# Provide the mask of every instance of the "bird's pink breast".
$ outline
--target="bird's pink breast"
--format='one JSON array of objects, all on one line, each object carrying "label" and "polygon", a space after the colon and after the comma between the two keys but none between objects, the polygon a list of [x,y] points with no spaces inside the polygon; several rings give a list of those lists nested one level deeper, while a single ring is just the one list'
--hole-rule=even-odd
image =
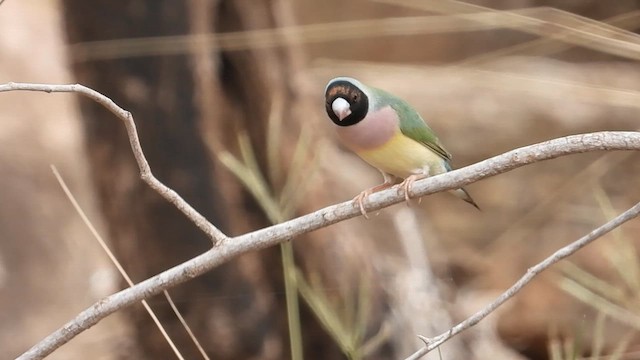
[{"label": "bird's pink breast", "polygon": [[384,144],[392,138],[395,133],[399,131],[399,120],[395,111],[389,105],[374,112],[370,112],[363,120],[354,125],[343,127],[338,126],[337,133],[340,140],[346,147],[353,151],[374,149]]}]

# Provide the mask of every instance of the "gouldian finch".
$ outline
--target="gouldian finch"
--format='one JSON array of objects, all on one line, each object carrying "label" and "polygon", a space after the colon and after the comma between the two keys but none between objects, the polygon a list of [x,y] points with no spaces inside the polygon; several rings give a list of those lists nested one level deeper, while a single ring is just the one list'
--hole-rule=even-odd
[{"label": "gouldian finch", "polygon": [[[355,79],[347,77],[338,77],[329,81],[325,89],[326,111],[329,117],[336,126],[337,134],[343,145],[381,172],[384,178],[384,183],[361,192],[354,200],[358,204],[362,214],[366,216],[363,202],[371,193],[391,187],[402,180],[401,187],[408,203],[410,188],[415,181],[426,177],[451,171],[451,154],[446,151],[433,131],[416,111],[404,100],[380,89],[367,86]],[[452,191],[455,195],[479,209],[477,205],[466,190],[461,188]]]}]

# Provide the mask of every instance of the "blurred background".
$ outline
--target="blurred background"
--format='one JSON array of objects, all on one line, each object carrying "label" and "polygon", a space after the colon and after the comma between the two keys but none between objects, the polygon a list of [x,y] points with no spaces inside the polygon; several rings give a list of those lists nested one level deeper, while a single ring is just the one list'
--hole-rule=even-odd
[{"label": "blurred background", "polygon": [[[386,0],[212,0],[64,1],[6,0],[0,7],[0,82],[81,83],[106,95],[134,115],[144,149],[154,173],[227,234],[238,235],[351,198],[382,180],[378,172],[338,145],[324,111],[323,88],[331,77],[347,75],[401,96],[415,106],[454,156],[454,167],[462,167],[521,146],[571,134],[605,130],[637,130],[640,99],[640,6],[636,0],[520,0],[516,1]],[[482,213],[446,194],[429,195],[422,203],[385,209],[370,220],[357,218],[311,234],[280,247],[244,255],[169,292],[211,359],[353,359],[404,359],[423,345],[416,335],[437,336],[490,302],[536,263],[639,201],[640,155],[626,151],[574,155],[531,165],[468,186]],[[122,123],[99,105],[69,94],[0,93],[0,347],[3,358],[17,356],[97,300],[126,286],[65,196],[49,167],[55,165],[90,218],[136,283],[209,249],[210,240],[140,180]],[[640,359],[640,264],[637,251],[640,222],[632,221],[540,275],[532,284],[478,325],[450,341],[425,359]],[[50,355],[50,359],[170,359],[176,357],[139,304],[111,316]],[[148,300],[186,359],[202,358],[162,296]]]}]

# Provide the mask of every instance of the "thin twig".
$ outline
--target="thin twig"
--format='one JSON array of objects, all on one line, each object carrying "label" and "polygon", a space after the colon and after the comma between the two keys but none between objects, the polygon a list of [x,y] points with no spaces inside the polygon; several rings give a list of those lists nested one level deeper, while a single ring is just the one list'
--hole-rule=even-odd
[{"label": "thin twig", "polygon": [[134,120],[131,113],[121,108],[109,98],[98,92],[92,89],[79,84],[56,85],[24,83],[11,83],[0,84],[0,92],[11,91],[34,91],[50,93],[55,92],[69,92],[81,94],[93,100],[102,105],[124,122],[132,151],[139,168],[141,177],[148,185],[180,210],[204,232],[209,236],[214,245],[229,238],[212,224],[173,190],[162,183],[152,173],[150,167],[141,147]]},{"label": "thin twig", "polygon": [[[204,273],[241,254],[269,247],[307,233],[360,215],[359,206],[352,201],[343,202],[288,221],[230,239],[207,221],[174,192],[154,178],[142,153],[131,115],[102,94],[80,85],[54,85],[9,83],[0,85],[0,92],[16,90],[55,92],[78,92],[102,104],[123,120],[127,129],[132,149],[140,166],[143,180],[182,210],[185,215],[214,239],[218,241],[217,246],[198,256],[148,279],[134,286],[100,300],[34,346],[17,359],[41,359],[102,319],[116,311]],[[410,195],[417,197],[455,188],[529,164],[570,154],[608,150],[640,150],[640,132],[598,132],[564,137],[520,148],[463,168],[415,182]],[[396,187],[370,195],[365,205],[369,213],[404,201],[404,196]]]},{"label": "thin twig", "polygon": [[560,249],[544,260],[536,265],[528,269],[525,275],[520,278],[517,282],[503,293],[491,303],[481,310],[444,333],[432,338],[418,337],[427,344],[405,360],[413,360],[418,359],[439,346],[459,333],[475,325],[520,291],[525,286],[532,281],[534,277],[552,265],[573,254],[580,249],[630,220],[640,215],[640,203],[638,203],[618,216],[588,234],[568,245]]}]

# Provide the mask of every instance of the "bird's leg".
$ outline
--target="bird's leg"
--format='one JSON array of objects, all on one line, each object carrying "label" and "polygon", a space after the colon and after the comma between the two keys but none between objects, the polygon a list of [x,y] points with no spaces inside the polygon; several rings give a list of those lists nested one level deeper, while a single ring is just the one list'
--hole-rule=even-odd
[{"label": "bird's leg", "polygon": [[[429,174],[416,174],[408,176],[400,185],[400,188],[402,188],[404,192],[404,196],[406,201],[409,206],[410,204],[409,191],[415,181],[423,179],[429,177]],[[420,197],[419,201],[419,203],[421,199]]]},{"label": "bird's leg", "polygon": [[396,182],[396,177],[385,173],[381,171],[384,178],[384,182],[383,183],[368,189],[362,192],[352,200],[357,203],[362,214],[366,219],[370,219],[369,218],[366,211],[364,207],[364,202],[367,197],[373,193],[392,187]]}]

